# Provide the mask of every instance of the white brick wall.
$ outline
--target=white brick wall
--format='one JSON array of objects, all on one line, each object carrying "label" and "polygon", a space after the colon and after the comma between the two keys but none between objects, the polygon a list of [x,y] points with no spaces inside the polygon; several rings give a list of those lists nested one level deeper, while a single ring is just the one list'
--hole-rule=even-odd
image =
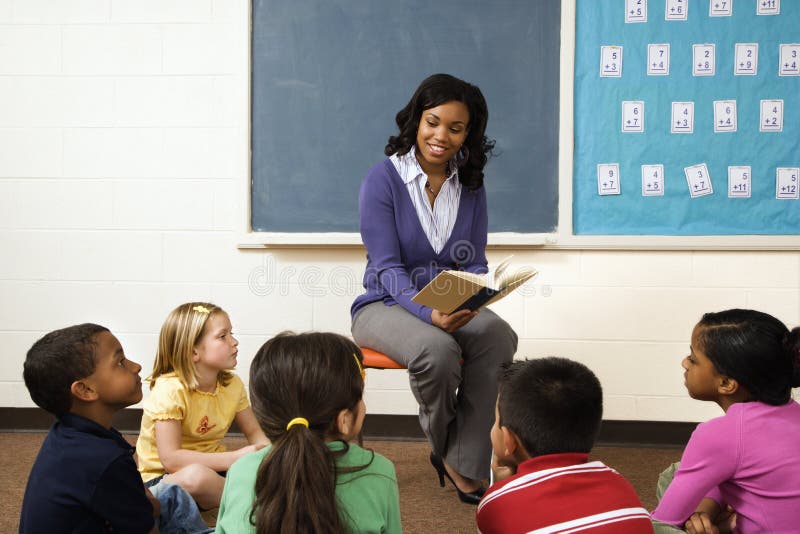
[{"label": "white brick wall", "polygon": [[[240,374],[245,378],[253,354],[267,337],[285,329],[349,332],[349,306],[359,290],[365,255],[362,250],[314,250],[239,251],[236,245],[247,205],[248,161],[248,0],[0,0],[0,363],[0,407],[33,407],[20,378],[26,348],[47,330],[85,321],[104,323],[117,334],[130,356],[150,369],[160,323],[173,306],[190,299],[210,299],[229,310],[240,339]],[[521,335],[519,357],[562,355],[580,360],[595,370],[605,387],[605,416],[610,419],[697,421],[719,414],[716,407],[688,399],[683,388],[680,365],[694,323],[704,311],[742,305],[764,309],[792,325],[800,323],[800,255],[792,252],[517,251],[514,262],[534,265],[542,272],[535,282],[494,307]],[[417,409],[403,371],[368,371],[366,402],[374,413],[415,414]],[[490,261],[501,259],[508,251],[492,251]]]}]

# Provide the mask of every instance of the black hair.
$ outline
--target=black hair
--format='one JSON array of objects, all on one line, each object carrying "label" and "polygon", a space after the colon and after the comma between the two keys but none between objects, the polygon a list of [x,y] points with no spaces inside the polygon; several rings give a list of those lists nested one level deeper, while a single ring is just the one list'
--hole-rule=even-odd
[{"label": "black hair", "polygon": [[468,130],[464,145],[468,150],[467,160],[459,165],[459,180],[467,188],[473,190],[479,188],[483,183],[483,169],[496,143],[484,136],[488,120],[488,109],[483,95],[478,87],[447,74],[435,74],[423,80],[406,106],[396,114],[396,123],[399,129],[399,135],[389,137],[384,153],[388,156],[397,153],[401,155],[407,154],[415,144],[420,121],[423,111],[453,101],[461,102],[467,107],[469,114]]},{"label": "black hair", "polygon": [[781,321],[766,313],[745,309],[731,309],[723,311],[704,314],[697,326],[699,347],[712,362],[718,373],[736,379],[750,394],[751,400],[773,405],[783,405],[791,399],[791,388],[800,386],[800,327],[790,331]]},{"label": "black hair", "polygon": [[102,332],[108,332],[107,328],[96,324],[86,323],[50,332],[34,343],[28,351],[23,367],[23,376],[25,384],[34,402],[40,407],[57,416],[70,412],[72,403],[71,384],[91,375],[95,368],[95,336]]},{"label": "black hair", "polygon": [[[342,409],[355,409],[363,395],[362,358],[360,349],[349,339],[333,333],[315,333],[295,334],[284,332],[266,342],[257,353],[250,367],[250,392],[253,409],[259,424],[273,444],[259,467],[255,488],[256,496],[251,519],[259,534],[280,532],[292,534],[321,532],[330,533],[344,532],[344,523],[338,509],[335,493],[337,468],[334,460],[349,449],[343,440],[343,449],[335,454],[326,445],[324,440],[339,438],[335,419]],[[296,424],[287,429],[287,423],[298,417],[306,418],[308,425]],[[363,469],[366,465],[343,469],[338,472],[351,472]]]},{"label": "black hair", "polygon": [[498,401],[499,425],[506,427],[516,434],[526,451],[531,457],[549,454],[573,452],[588,453],[593,446],[599,431],[602,417],[602,388],[595,374],[581,363],[564,358],[547,357],[538,359],[508,362],[502,365],[499,375],[499,390]]}]

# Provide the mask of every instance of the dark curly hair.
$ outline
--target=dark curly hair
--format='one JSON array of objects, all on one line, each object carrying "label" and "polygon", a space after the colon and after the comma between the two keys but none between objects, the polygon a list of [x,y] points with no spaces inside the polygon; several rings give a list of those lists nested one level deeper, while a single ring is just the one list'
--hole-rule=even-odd
[{"label": "dark curly hair", "polygon": [[96,324],[86,323],[50,332],[34,343],[27,353],[23,368],[23,376],[25,384],[34,402],[43,409],[57,416],[70,412],[72,401],[71,384],[92,374],[95,368],[95,360],[96,336],[102,332],[108,332],[107,328]]},{"label": "dark curly hair", "polygon": [[396,114],[396,122],[400,131],[398,135],[389,137],[384,153],[388,156],[397,153],[401,155],[407,154],[415,144],[420,121],[423,111],[453,101],[461,102],[467,107],[469,114],[468,132],[464,145],[469,151],[468,159],[459,167],[459,180],[468,189],[478,189],[483,183],[483,169],[495,144],[494,140],[488,139],[485,135],[488,118],[488,109],[483,95],[478,87],[447,74],[435,74],[423,80],[406,106]]}]

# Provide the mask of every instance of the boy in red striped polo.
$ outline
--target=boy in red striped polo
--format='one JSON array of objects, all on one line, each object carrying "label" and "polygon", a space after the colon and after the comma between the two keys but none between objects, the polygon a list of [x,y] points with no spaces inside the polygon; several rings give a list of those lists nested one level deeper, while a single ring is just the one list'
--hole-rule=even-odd
[{"label": "boy in red striped polo", "polygon": [[478,528],[482,534],[546,533],[637,534],[653,532],[649,516],[629,482],[620,474],[598,461],[589,461],[588,456],[599,431],[602,414],[602,389],[596,376],[584,365],[567,359],[551,357],[508,363],[500,371],[495,423],[491,431],[493,454],[492,469],[496,479],[479,504],[477,512]]}]

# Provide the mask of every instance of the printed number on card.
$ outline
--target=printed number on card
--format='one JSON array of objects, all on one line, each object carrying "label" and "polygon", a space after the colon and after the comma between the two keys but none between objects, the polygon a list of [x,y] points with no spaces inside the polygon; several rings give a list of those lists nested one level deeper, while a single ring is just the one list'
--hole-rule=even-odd
[{"label": "printed number on card", "polygon": [[693,44],[693,76],[714,76],[715,72],[715,44]]},{"label": "printed number on card", "polygon": [[779,76],[800,76],[800,44],[795,43],[791,44],[780,44],[780,51]]},{"label": "printed number on card", "polygon": [[601,46],[601,53],[600,76],[603,77],[621,77],[622,73],[622,55],[623,51],[622,47],[614,46]]},{"label": "printed number on card", "polygon": [[684,170],[691,198],[693,198],[713,194],[713,189],[710,176],[706,164],[702,163],[694,166],[686,167]]},{"label": "printed number on card", "polygon": [[693,133],[694,107],[694,102],[672,102],[672,114],[671,133]]},{"label": "printed number on card", "polygon": [[647,22],[647,0],[626,0],[625,7],[626,7],[625,20],[626,23],[632,23]]},{"label": "printed number on card", "polygon": [[644,101],[622,101],[622,133],[629,132],[639,133],[644,131]]},{"label": "printed number on card", "polygon": [[662,164],[656,164],[652,165],[641,165],[642,179],[642,196],[664,196],[664,168]]},{"label": "printed number on card", "polygon": [[780,14],[780,0],[757,0],[757,15],[776,15]]},{"label": "printed number on card", "polygon": [[783,128],[783,100],[761,100],[760,131],[765,132],[781,132]]},{"label": "printed number on card", "polygon": [[680,20],[684,21],[688,19],[688,0],[667,0],[665,3],[665,20]]},{"label": "printed number on card", "polygon": [[728,196],[731,198],[749,198],[751,195],[751,166],[728,166]]},{"label": "printed number on card", "polygon": [[648,67],[647,71],[648,75],[668,75],[670,70],[670,46],[667,42],[666,44],[648,44]]},{"label": "printed number on card", "polygon": [[714,132],[737,132],[737,113],[736,100],[723,100],[721,101],[714,101]]},{"label": "printed number on card", "polygon": [[709,16],[711,17],[732,16],[733,4],[733,0],[709,0]]},{"label": "printed number on card", "polygon": [[797,177],[800,177],[800,168],[782,168],[778,167],[776,173],[776,199],[785,199],[796,200],[800,198],[800,182]]},{"label": "printed number on card", "polygon": [[598,191],[599,195],[620,195],[619,163],[609,163],[607,164],[598,164],[597,169]]},{"label": "printed number on card", "polygon": [[735,48],[735,56],[734,75],[756,75],[758,68],[758,43],[736,43]]}]

